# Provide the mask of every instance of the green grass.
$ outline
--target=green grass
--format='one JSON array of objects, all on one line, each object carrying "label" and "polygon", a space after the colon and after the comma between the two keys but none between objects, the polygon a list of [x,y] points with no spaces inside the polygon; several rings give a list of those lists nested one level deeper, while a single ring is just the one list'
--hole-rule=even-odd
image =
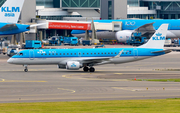
[{"label": "green grass", "polygon": [[150,81],[163,82],[180,82],[180,79],[137,79],[137,81]]},{"label": "green grass", "polygon": [[61,102],[33,103],[8,103],[0,104],[0,113],[148,113],[179,113],[180,111],[180,99],[161,99],[157,100],[130,100],[110,101],[92,101],[72,102]]}]

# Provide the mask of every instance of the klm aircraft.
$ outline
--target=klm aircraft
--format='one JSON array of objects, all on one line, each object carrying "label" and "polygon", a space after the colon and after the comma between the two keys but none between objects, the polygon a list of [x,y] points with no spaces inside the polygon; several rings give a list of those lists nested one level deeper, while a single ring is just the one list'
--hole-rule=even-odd
[{"label": "klm aircraft", "polygon": [[[154,34],[155,30],[157,30],[161,25],[165,23],[169,24],[168,30],[167,33],[167,38],[179,38],[180,36],[180,20],[175,20],[171,19],[167,20],[160,20],[155,19],[151,20],[137,19],[132,19],[128,20],[94,20],[94,23],[107,23],[118,22],[122,22],[122,30],[120,31],[115,32],[109,31],[97,31],[96,33],[98,38],[111,39],[116,39],[120,42],[124,42],[124,43],[128,40],[130,40],[133,32],[140,32],[142,33],[142,37],[150,37]],[[85,31],[81,30],[74,30],[70,33],[74,36],[79,37],[84,37],[85,35]],[[91,36],[91,33],[90,34]]]},{"label": "klm aircraft", "polygon": [[82,49],[46,49],[28,50],[24,50],[15,55],[9,59],[8,60],[7,62],[11,64],[22,65],[25,67],[24,71],[27,72],[28,70],[28,65],[59,65],[57,66],[61,69],[75,70],[79,70],[82,67],[85,72],[89,71],[91,72],[95,72],[95,68],[93,66],[108,64],[117,64],[131,62],[153,57],[161,55],[163,55],[170,52],[170,50],[163,50],[166,37],[168,26],[168,24],[162,24],[159,28],[149,40],[146,44],[143,45],[136,48],[102,48]]},{"label": "klm aircraft", "polygon": [[0,36],[9,35],[11,35],[21,33],[27,31],[29,31],[31,27],[39,26],[37,25],[39,24],[35,25],[31,25],[17,24],[22,8],[23,4],[24,4],[24,0],[7,0],[2,6],[0,9]]}]

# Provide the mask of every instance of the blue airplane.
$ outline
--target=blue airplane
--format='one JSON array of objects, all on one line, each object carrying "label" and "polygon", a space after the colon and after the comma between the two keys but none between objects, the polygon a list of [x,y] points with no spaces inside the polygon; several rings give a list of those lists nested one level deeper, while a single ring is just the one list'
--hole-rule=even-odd
[{"label": "blue airplane", "polygon": [[[148,37],[154,34],[155,30],[157,30],[162,24],[166,23],[170,24],[169,25],[167,33],[167,38],[179,38],[180,36],[180,21],[179,19],[175,20],[174,19],[166,20],[154,19],[150,20],[140,19],[131,19],[127,20],[94,20],[94,23],[107,23],[118,22],[122,22],[122,30],[120,31],[115,32],[102,30],[98,30],[96,33],[98,38],[105,39],[116,39],[120,42],[126,43],[127,40],[130,40],[133,32],[141,32],[143,37]],[[81,30],[72,30],[71,34],[74,36],[79,37],[85,37],[85,31]],[[91,35],[91,30],[90,32],[90,37]]]},{"label": "blue airplane", "polygon": [[29,31],[31,27],[39,26],[40,25],[44,25],[42,24],[29,25],[21,24],[17,24],[22,8],[25,0],[8,0],[1,6],[0,11],[0,36],[9,35],[18,34],[24,32]]},{"label": "blue airplane", "polygon": [[168,26],[168,24],[162,24],[159,28],[149,40],[146,44],[143,45],[136,48],[102,48],[82,49],[46,49],[26,50],[21,51],[16,55],[15,55],[9,59],[8,60],[7,62],[11,64],[22,65],[25,67],[24,71],[27,72],[28,70],[28,65],[59,65],[57,66],[61,69],[75,70],[79,70],[82,67],[85,72],[89,71],[91,72],[95,72],[95,68],[93,66],[108,64],[117,64],[131,62],[153,57],[166,54],[172,51],[168,50],[163,50],[166,37]]}]

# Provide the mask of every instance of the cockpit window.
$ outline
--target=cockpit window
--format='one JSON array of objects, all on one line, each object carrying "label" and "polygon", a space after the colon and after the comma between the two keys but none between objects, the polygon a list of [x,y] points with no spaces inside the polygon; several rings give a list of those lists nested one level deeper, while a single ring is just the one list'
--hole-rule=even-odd
[{"label": "cockpit window", "polygon": [[23,53],[19,53],[20,56],[23,56]]}]

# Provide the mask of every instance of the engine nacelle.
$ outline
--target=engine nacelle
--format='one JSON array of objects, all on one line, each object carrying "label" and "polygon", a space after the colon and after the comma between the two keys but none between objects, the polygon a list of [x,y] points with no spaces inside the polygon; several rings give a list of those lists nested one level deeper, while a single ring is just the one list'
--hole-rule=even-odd
[{"label": "engine nacelle", "polygon": [[120,31],[116,33],[116,38],[118,41],[119,42],[126,43],[128,41],[126,40],[131,40],[131,36],[133,31],[125,30],[121,31]]},{"label": "engine nacelle", "polygon": [[78,70],[83,66],[79,63],[81,62],[73,61],[68,61],[66,65],[66,69],[69,70]]},{"label": "engine nacelle", "polygon": [[60,63],[57,67],[60,69],[66,69],[66,65],[60,65]]}]

